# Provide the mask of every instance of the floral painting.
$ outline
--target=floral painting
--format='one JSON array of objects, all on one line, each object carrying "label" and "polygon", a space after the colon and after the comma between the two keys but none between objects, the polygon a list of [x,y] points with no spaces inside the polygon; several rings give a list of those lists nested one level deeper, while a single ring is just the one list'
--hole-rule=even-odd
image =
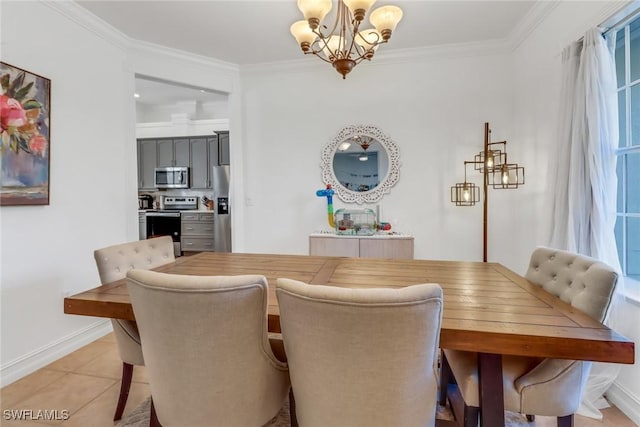
[{"label": "floral painting", "polygon": [[50,80],[6,63],[0,61],[0,205],[49,205],[49,191],[50,105]]}]

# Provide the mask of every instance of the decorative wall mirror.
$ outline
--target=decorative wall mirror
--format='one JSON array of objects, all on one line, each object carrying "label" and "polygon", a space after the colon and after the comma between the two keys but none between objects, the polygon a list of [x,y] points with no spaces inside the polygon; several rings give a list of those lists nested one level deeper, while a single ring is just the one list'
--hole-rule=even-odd
[{"label": "decorative wall mirror", "polygon": [[381,199],[384,194],[389,193],[391,187],[395,185],[399,178],[399,150],[396,144],[383,132],[375,126],[369,125],[354,125],[343,128],[323,149],[321,158],[322,176],[324,184],[331,184],[338,197],[345,203],[374,203]]}]

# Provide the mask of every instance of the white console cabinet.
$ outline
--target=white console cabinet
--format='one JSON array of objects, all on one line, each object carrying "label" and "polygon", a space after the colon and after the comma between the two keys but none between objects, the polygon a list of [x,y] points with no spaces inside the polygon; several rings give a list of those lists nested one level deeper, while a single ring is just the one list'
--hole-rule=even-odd
[{"label": "white console cabinet", "polygon": [[338,235],[326,233],[314,233],[309,236],[309,255],[375,258],[413,259],[414,255],[414,238],[408,235],[398,234],[366,236],[352,236]]}]

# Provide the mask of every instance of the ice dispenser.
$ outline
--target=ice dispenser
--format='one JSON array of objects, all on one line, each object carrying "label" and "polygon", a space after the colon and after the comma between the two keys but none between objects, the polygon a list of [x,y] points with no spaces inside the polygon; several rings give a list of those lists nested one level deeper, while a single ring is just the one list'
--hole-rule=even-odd
[{"label": "ice dispenser", "polygon": [[218,215],[229,214],[228,199],[227,197],[218,197],[217,200],[217,211]]}]

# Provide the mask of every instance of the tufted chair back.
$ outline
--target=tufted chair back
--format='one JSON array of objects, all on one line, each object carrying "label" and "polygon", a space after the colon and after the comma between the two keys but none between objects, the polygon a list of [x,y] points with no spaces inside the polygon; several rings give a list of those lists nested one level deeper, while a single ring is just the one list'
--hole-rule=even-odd
[{"label": "tufted chair back", "polygon": [[[94,255],[101,283],[105,284],[125,278],[128,270],[135,269],[152,269],[175,261],[173,242],[170,236],[161,237],[115,245],[95,250]],[[128,395],[133,372],[133,365],[144,366],[144,361],[141,344],[136,322],[119,319],[111,319],[120,357],[123,362],[123,371],[121,389],[114,420],[119,420],[122,416]]]},{"label": "tufted chair back", "polygon": [[[591,362],[560,359],[540,359],[529,357],[503,355],[502,359],[504,386],[504,403],[507,410],[526,414],[558,417],[558,426],[573,425],[573,415],[578,409],[591,367]],[[525,275],[529,281],[600,322],[606,320],[619,275],[611,267],[595,259],[566,251],[538,246],[532,253],[529,267]],[[465,418],[469,425],[477,426],[479,399],[477,357],[476,353],[444,349],[443,354],[443,396],[451,375],[455,378],[464,401]]]},{"label": "tufted chair back", "polygon": [[617,282],[618,275],[611,267],[596,259],[566,251],[544,247],[538,247],[533,252],[530,259],[530,264],[525,276],[528,280],[587,314],[601,323],[605,320]]},{"label": "tufted chair back", "polygon": [[94,254],[101,282],[104,284],[125,278],[128,270],[135,269],[142,269],[149,270],[171,262],[175,261],[173,242],[169,235],[150,239],[130,242],[116,245],[96,250]]}]

